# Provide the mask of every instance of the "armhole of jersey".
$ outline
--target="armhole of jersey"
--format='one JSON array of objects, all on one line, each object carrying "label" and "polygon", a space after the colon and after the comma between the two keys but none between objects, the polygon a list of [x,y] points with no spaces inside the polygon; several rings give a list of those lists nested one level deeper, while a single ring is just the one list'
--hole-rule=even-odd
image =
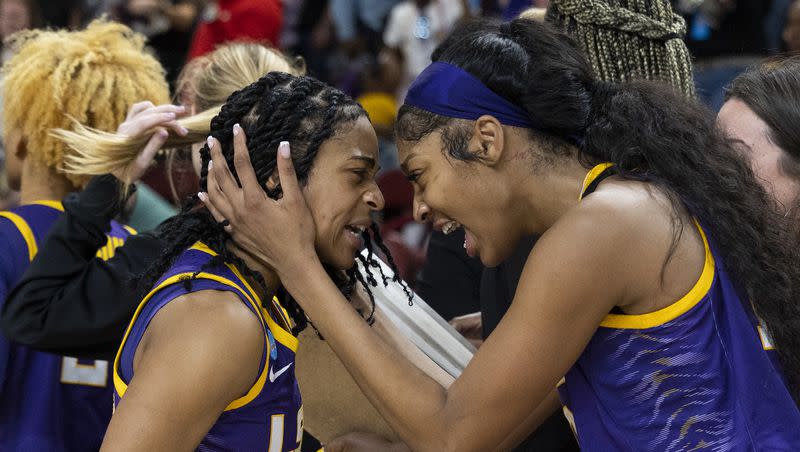
[{"label": "armhole of jersey", "polygon": [[265,347],[263,355],[264,365],[257,379],[245,395],[231,402],[223,411],[230,411],[245,406],[257,397],[265,385],[269,368],[270,345],[267,335],[268,324],[259,307],[249,293],[230,280],[218,275],[202,272],[196,275],[190,271],[171,276],[160,283],[145,296],[137,308],[128,326],[115,358],[113,368],[113,380],[115,389],[120,399],[124,396],[128,386],[119,374],[122,353],[135,322],[150,299],[163,289],[173,284],[181,282],[185,278],[195,275],[195,279],[202,279],[211,280],[234,289],[234,292],[244,297],[244,301],[249,304],[262,325]]},{"label": "armhole of jersey", "polygon": [[706,236],[700,224],[694,221],[704,244],[705,254],[704,266],[700,276],[695,284],[686,295],[675,302],[663,308],[653,312],[635,315],[608,314],[599,325],[602,327],[620,329],[647,329],[662,325],[677,318],[690,310],[705,298],[712,286],[715,275],[715,261]]},{"label": "armhole of jersey", "polygon": [[11,212],[5,211],[0,213],[0,217],[6,218],[13,223],[21,235],[26,244],[28,250],[29,260],[32,261],[37,253],[38,252],[38,248],[35,237],[32,230],[26,221],[20,216]]}]

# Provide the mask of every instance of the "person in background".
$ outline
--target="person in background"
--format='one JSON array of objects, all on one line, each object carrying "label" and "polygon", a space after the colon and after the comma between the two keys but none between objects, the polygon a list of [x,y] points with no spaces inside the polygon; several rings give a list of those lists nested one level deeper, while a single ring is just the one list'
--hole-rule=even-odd
[{"label": "person in background", "polygon": [[329,6],[335,32],[336,38],[349,57],[353,57],[361,52],[366,50],[374,55],[378,53],[382,45],[382,33],[386,25],[386,21],[393,7],[398,4],[401,0],[330,0]]},{"label": "person in background", "polygon": [[430,56],[433,51],[453,29],[457,22],[463,18],[469,16],[470,11],[464,0],[404,0],[392,8],[386,27],[383,33],[383,41],[386,46],[397,51],[402,57],[402,76],[396,96],[401,102],[409,85],[416,77],[430,62]]},{"label": "person in background", "polygon": [[686,43],[696,61],[695,80],[699,97],[715,111],[719,110],[724,102],[724,89],[735,77],[767,55],[769,46],[764,29],[765,20],[770,12],[772,2],[761,0],[704,0],[680,2],[686,7],[679,10],[686,17],[688,24]]},{"label": "person in background", "polygon": [[10,58],[11,50],[4,43],[5,39],[17,32],[22,30],[41,27],[42,22],[38,3],[34,0],[0,0],[0,46],[2,46],[2,55],[0,58],[0,63],[4,62]]},{"label": "person in background", "polygon": [[275,46],[279,45],[283,19],[282,4],[281,0],[210,0],[200,13],[199,21],[189,51],[189,60],[210,52],[222,44],[237,41],[247,41],[258,42]]},{"label": "person in background", "polygon": [[[46,235],[64,211],[60,199],[84,185],[89,178],[79,174],[65,172],[64,165],[72,154],[70,148],[50,135],[51,128],[71,128],[73,121],[82,121],[90,127],[107,132],[113,131],[124,121],[128,109],[138,100],[147,99],[153,102],[166,102],[170,96],[161,65],[144,48],[144,38],[119,23],[97,21],[81,32],[26,30],[10,38],[14,55],[3,67],[4,139],[7,151],[6,169],[10,185],[21,192],[21,205],[10,211],[0,212],[0,306],[44,244]],[[39,352],[0,334],[0,450],[97,450],[111,416],[109,401],[112,393],[109,363]],[[89,253],[103,260],[108,260],[133,231],[107,218],[101,238]],[[95,157],[104,161],[112,157],[106,153]]]},{"label": "person in background", "polygon": [[191,41],[193,31],[199,12],[202,8],[202,2],[198,0],[127,0],[114,9],[113,17],[117,20],[130,26],[133,30],[143,34],[148,38],[148,45],[154,49],[159,59],[167,72],[167,79],[173,87],[181,68],[185,62]]},{"label": "person in background", "polygon": [[[718,124],[740,143],[744,151],[749,157],[758,180],[774,198],[776,208],[783,216],[800,219],[800,122],[800,55],[768,60],[737,77],[727,89],[726,101],[718,115]],[[800,230],[800,220],[796,229]]]},{"label": "person in background", "polygon": [[[13,34],[22,30],[41,27],[42,23],[38,2],[34,0],[0,0],[0,65],[9,59],[12,53],[11,49],[5,45],[5,40]],[[19,201],[19,193],[9,187],[6,173],[4,168],[5,158],[4,144],[0,142],[0,211],[15,207]],[[2,94],[0,94],[0,135],[2,132]]]},{"label": "person in background", "polygon": [[356,99],[366,110],[378,136],[380,149],[380,164],[382,172],[389,171],[398,167],[396,146],[394,144],[394,133],[393,129],[398,107],[396,99],[394,95],[400,82],[400,70],[401,66],[399,56],[389,48],[384,48],[375,56],[370,58],[361,75],[361,93]]},{"label": "person in background", "polygon": [[790,6],[787,15],[786,23],[782,34],[782,38],[785,44],[787,51],[791,53],[800,53],[800,0],[795,0]]}]

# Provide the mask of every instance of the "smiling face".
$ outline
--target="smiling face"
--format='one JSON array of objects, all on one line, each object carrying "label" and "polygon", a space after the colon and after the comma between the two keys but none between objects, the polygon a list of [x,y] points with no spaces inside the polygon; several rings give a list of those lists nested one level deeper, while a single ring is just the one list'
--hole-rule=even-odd
[{"label": "smiling face", "polygon": [[762,119],[751,110],[745,102],[732,98],[725,103],[719,113],[717,119],[718,125],[733,138],[741,141],[744,145],[756,176],[764,188],[773,195],[777,202],[786,210],[792,208],[800,195],[800,182],[785,172],[783,160],[789,158],[781,148],[774,143],[770,136],[770,128]]},{"label": "smiling face", "polygon": [[403,170],[414,187],[414,216],[417,221],[433,223],[435,229],[448,233],[463,225],[465,232],[465,250],[469,256],[479,256],[483,264],[490,267],[498,265],[512,253],[515,245],[524,234],[522,226],[516,217],[511,197],[512,183],[508,173],[504,170],[508,165],[492,163],[493,159],[502,159],[502,142],[493,141],[485,150],[479,132],[475,131],[467,144],[468,150],[485,156],[490,160],[462,161],[445,154],[441,132],[434,132],[415,142],[398,142],[398,151]]},{"label": "smiling face", "polygon": [[377,137],[368,119],[363,116],[353,122],[342,124],[331,138],[322,143],[316,156],[306,184],[302,190],[316,225],[315,247],[322,261],[342,270],[352,267],[356,253],[360,252],[363,245],[359,230],[367,229],[372,222],[370,212],[383,210],[384,200],[375,180],[379,157]]}]

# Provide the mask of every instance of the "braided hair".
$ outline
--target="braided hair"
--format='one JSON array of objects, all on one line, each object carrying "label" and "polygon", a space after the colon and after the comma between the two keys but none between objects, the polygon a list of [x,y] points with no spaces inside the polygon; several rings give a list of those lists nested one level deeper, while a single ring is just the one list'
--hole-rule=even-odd
[{"label": "braided hair", "polygon": [[690,54],[682,39],[686,33],[686,21],[673,11],[670,0],[552,0],[545,20],[561,28],[575,40],[585,53],[597,77],[608,82],[623,82],[637,79],[666,81],[689,97],[694,97],[693,71]]},{"label": "braided hair", "polygon": [[[292,157],[299,183],[305,185],[321,145],[333,136],[339,127],[367,115],[363,108],[347,95],[313,78],[278,72],[271,72],[254,83],[232,94],[211,122],[211,135],[218,140],[223,155],[234,177],[238,180],[233,161],[233,126],[238,123],[246,133],[250,157],[257,179],[270,198],[277,199],[282,195],[280,184],[272,189],[267,188],[267,181],[276,169],[276,156],[279,143],[284,140],[292,142]],[[227,263],[235,265],[245,276],[254,280],[266,289],[267,285],[261,274],[252,270],[226,246],[232,238],[194,195],[184,205],[180,213],[160,226],[158,232],[167,247],[159,258],[137,279],[142,295],[150,290],[161,276],[187,248],[200,241],[218,254],[183,283],[189,288],[193,280],[202,270]],[[370,300],[371,312],[363,315],[371,324],[374,317],[375,301],[370,287],[377,287],[378,282],[372,269],[378,269],[383,284],[387,285],[390,279],[401,284],[411,301],[411,293],[399,278],[397,269],[374,224],[372,238],[367,230],[361,235],[369,251],[367,257],[357,254],[363,265],[363,275],[356,264],[344,273],[326,265],[326,271],[346,297],[350,298],[357,282],[362,284]],[[295,324],[292,333],[297,334],[307,326],[308,321],[302,309],[288,293],[278,292],[284,306]],[[209,147],[206,143],[200,151],[201,160],[200,190],[207,191],[208,164],[211,159]],[[390,278],[385,275],[372,253],[373,242],[384,252],[395,275]]]}]

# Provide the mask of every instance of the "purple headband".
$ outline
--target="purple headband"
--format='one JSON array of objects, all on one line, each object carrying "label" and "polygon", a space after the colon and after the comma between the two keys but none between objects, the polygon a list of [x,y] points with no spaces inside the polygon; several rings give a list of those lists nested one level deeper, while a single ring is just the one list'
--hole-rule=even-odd
[{"label": "purple headband", "polygon": [[421,73],[411,85],[403,103],[429,112],[452,118],[474,120],[486,114],[496,117],[502,124],[524,128],[541,129],[524,110],[492,91],[479,80],[464,70],[448,63],[434,62]]}]

